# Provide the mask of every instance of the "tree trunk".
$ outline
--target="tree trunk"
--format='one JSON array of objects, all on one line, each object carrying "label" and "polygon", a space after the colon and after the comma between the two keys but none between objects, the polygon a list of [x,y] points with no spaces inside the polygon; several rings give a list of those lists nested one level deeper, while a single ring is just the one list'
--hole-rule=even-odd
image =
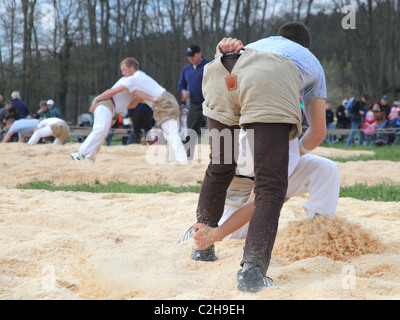
[{"label": "tree trunk", "polygon": [[22,81],[22,90],[21,94],[25,97],[26,100],[29,100],[32,92],[31,88],[32,68],[33,61],[32,52],[32,34],[34,26],[34,9],[36,4],[36,0],[22,0],[23,18],[23,25],[24,35],[23,46]]},{"label": "tree trunk", "polygon": [[89,28],[90,48],[89,55],[89,60],[91,64],[91,69],[90,73],[91,79],[91,94],[95,95],[100,93],[100,89],[98,85],[97,72],[97,51],[98,45],[97,38],[96,15],[97,0],[90,0],[86,0],[86,7],[88,15]]}]

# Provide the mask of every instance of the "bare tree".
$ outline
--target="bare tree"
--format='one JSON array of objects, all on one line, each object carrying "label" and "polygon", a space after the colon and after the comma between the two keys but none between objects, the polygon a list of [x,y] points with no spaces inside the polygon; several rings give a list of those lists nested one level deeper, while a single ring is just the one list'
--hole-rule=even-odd
[{"label": "bare tree", "polygon": [[25,97],[29,99],[32,93],[32,90],[30,85],[32,82],[32,67],[33,62],[32,55],[32,36],[34,28],[34,11],[36,3],[36,0],[21,0],[23,16],[23,49],[22,56],[23,54],[22,71],[22,93]]}]

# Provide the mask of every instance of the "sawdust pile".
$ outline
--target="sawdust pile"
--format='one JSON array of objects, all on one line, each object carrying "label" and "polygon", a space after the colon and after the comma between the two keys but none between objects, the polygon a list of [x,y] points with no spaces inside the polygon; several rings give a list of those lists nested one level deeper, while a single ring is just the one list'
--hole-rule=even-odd
[{"label": "sawdust pile", "polygon": [[366,254],[378,254],[383,252],[385,247],[375,234],[364,229],[358,225],[347,221],[343,218],[338,217],[330,218],[327,214],[316,219],[297,221],[290,221],[285,229],[280,232],[277,238],[274,249],[274,253],[280,257],[287,258],[293,261],[322,256],[338,261],[347,261],[351,258]]}]

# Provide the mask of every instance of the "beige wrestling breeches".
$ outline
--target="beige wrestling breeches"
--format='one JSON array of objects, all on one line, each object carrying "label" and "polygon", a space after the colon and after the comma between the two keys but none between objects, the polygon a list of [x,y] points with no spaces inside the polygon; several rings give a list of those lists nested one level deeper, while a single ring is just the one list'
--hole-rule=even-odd
[{"label": "beige wrestling breeches", "polygon": [[250,49],[246,49],[237,61],[230,74],[221,61],[222,53],[217,53],[216,59],[206,65],[204,69],[203,84],[203,94],[205,99],[203,106],[204,115],[229,126],[240,125],[245,131],[247,123],[285,123],[292,124],[290,134],[290,140],[297,138],[302,133],[302,113],[299,101],[300,93],[300,78],[298,70],[293,61],[281,55]]},{"label": "beige wrestling breeches", "polygon": [[166,92],[161,96],[165,99],[162,101],[158,103],[154,103],[152,107],[153,111],[153,117],[159,128],[166,121],[170,119],[175,119],[179,120],[180,116],[180,112],[179,105],[176,99],[171,93],[167,92]]},{"label": "beige wrestling breeches", "polygon": [[57,123],[52,125],[51,128],[52,131],[55,137],[62,142],[65,142],[68,138],[70,134],[70,129],[67,123],[63,122],[59,122]]}]

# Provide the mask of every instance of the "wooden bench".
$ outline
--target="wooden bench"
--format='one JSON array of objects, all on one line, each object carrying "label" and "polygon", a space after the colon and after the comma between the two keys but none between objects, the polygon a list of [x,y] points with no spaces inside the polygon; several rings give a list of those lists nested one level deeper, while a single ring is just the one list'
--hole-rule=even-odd
[{"label": "wooden bench", "polygon": [[[350,129],[327,129],[327,134],[330,135],[349,135],[352,130]],[[376,131],[377,134],[395,134],[396,130],[400,130],[400,128],[380,128],[376,129]],[[356,131],[360,131],[362,130],[358,130]]]},{"label": "wooden bench", "polygon": [[[88,136],[92,130],[92,128],[90,127],[86,127],[70,126],[70,135],[71,137],[82,136]],[[121,137],[129,136],[131,131],[132,130],[124,129],[113,129],[113,132],[114,136],[123,136]]]},{"label": "wooden bench", "polygon": [[[83,127],[71,126],[70,129],[71,131],[70,136],[74,137],[77,136],[87,136],[91,132],[92,128],[88,127]],[[334,135],[349,135],[351,131],[351,129],[327,129],[327,134]],[[376,133],[379,134],[395,134],[396,130],[400,130],[400,128],[387,128],[383,129],[376,129]],[[113,129],[114,136],[129,136],[131,130],[125,129]]]}]

